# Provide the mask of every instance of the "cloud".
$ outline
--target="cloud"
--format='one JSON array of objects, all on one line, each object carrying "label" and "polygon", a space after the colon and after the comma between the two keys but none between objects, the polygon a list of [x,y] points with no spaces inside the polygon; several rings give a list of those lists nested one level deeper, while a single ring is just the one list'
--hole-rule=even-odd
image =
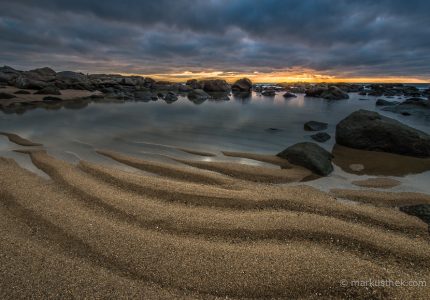
[{"label": "cloud", "polygon": [[409,1],[389,0],[372,1],[320,0],[268,0],[264,1],[244,0],[159,0],[155,1],[129,0],[118,1],[112,0],[99,1],[83,0],[67,1],[55,0],[0,0],[0,62],[25,69],[48,65],[58,70],[71,69],[87,72],[178,73],[186,70],[195,71],[216,71],[249,73],[254,71],[267,72],[301,68],[328,75],[357,76],[406,76],[430,79],[430,20],[428,16],[430,1],[418,0]]}]

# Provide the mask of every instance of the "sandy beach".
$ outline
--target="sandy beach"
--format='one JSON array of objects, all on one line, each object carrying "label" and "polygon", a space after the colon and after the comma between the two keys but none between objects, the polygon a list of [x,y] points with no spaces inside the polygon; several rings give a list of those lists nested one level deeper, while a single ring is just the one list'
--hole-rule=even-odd
[{"label": "sandy beach", "polygon": [[[34,164],[51,179],[45,179],[21,167],[11,159],[0,159],[1,289],[3,298],[56,298],[60,297],[141,298],[187,298],[192,299],[273,297],[311,299],[318,297],[425,299],[429,292],[428,287],[392,289],[377,287],[369,289],[353,286],[342,286],[339,282],[371,278],[389,278],[393,280],[430,280],[430,250],[428,225],[419,219],[394,209],[397,205],[430,203],[429,196],[424,194],[384,192],[370,190],[336,190],[326,193],[306,185],[305,177],[310,175],[308,170],[293,166],[283,169],[172,158],[176,163],[148,161],[110,150],[98,150],[98,154],[146,172],[130,173],[116,168],[82,160],[76,165],[56,158],[46,149],[22,137],[8,134],[12,141],[27,147],[16,148],[18,152],[29,156]],[[227,153],[233,155],[285,166],[278,158],[248,153]],[[336,197],[358,201],[356,205],[345,204]],[[297,182],[288,186],[276,184],[281,182]]]}]

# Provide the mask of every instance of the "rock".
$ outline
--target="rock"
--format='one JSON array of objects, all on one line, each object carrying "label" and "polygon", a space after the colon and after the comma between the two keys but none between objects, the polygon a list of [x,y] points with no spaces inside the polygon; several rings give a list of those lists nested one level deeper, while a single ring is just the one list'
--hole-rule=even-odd
[{"label": "rock", "polygon": [[412,97],[414,98],[409,98],[399,104],[395,106],[390,107],[386,107],[382,110],[398,113],[404,115],[419,115],[423,116],[428,117],[430,116],[430,101],[422,98]]},{"label": "rock", "polygon": [[373,151],[377,151],[393,153],[418,157],[430,157],[430,135],[415,129],[390,118],[382,116],[378,113],[365,110],[360,110],[351,114],[339,123],[336,128],[336,141],[338,144],[352,148]]},{"label": "rock", "polygon": [[304,124],[304,130],[309,131],[319,131],[326,130],[328,126],[328,124],[326,123],[315,121],[310,121]]},{"label": "rock", "polygon": [[268,132],[273,132],[273,133],[282,131],[282,129],[276,128],[270,127],[272,128],[268,128],[264,130]]},{"label": "rock", "polygon": [[332,154],[316,144],[311,142],[302,142],[289,147],[276,155],[282,158],[287,159],[290,163],[302,166],[314,172],[319,175],[326,176],[333,171],[333,167],[331,162],[332,158]]},{"label": "rock", "polygon": [[172,103],[178,100],[178,98],[176,94],[172,92],[168,92],[164,97],[163,99],[168,103]]},{"label": "rock", "polygon": [[331,137],[330,135],[324,132],[319,132],[319,133],[312,135],[311,136],[312,139],[318,142],[322,143],[328,141]]},{"label": "rock", "polygon": [[204,91],[200,89],[196,89],[188,93],[188,99],[192,101],[197,101],[197,102],[201,101],[205,101],[205,100],[209,99],[210,96]]},{"label": "rock", "polygon": [[62,101],[62,99],[58,97],[51,96],[47,96],[43,98],[43,101],[46,102],[58,102]]},{"label": "rock", "polygon": [[322,98],[330,100],[336,100],[349,99],[349,95],[345,92],[339,88],[335,86],[331,86],[327,88],[323,87],[319,87],[306,90],[306,96],[309,97],[313,97]]},{"label": "rock", "polygon": [[250,79],[246,78],[242,78],[242,79],[237,80],[231,87],[233,91],[242,92],[251,91],[252,87],[252,83]]},{"label": "rock", "polygon": [[44,68],[39,68],[28,71],[29,72],[37,74],[41,77],[52,77],[56,76],[56,72],[50,68],[48,67],[42,67]]},{"label": "rock", "polygon": [[0,92],[0,98],[1,100],[5,99],[9,99],[16,98],[16,96],[15,95],[3,92]]},{"label": "rock", "polygon": [[19,90],[17,91],[13,94],[22,95],[26,95],[31,94],[31,92],[24,90]]},{"label": "rock", "polygon": [[294,98],[298,97],[294,94],[289,92],[287,92],[282,96],[287,99],[288,98]]},{"label": "rock", "polygon": [[186,85],[192,88],[193,89],[202,89],[203,87],[199,81],[195,79],[189,79],[191,80],[187,80]]},{"label": "rock", "polygon": [[1,82],[5,84],[10,84],[20,75],[20,71],[14,69],[8,66],[4,66],[0,68],[0,82]]},{"label": "rock", "polygon": [[179,84],[178,87],[178,91],[181,92],[190,92],[192,89],[192,87],[188,85]]},{"label": "rock", "polygon": [[48,83],[38,80],[27,78],[27,77],[23,75],[19,75],[15,80],[16,81],[12,84],[16,87],[20,89],[32,89],[39,90],[49,85],[48,84]]},{"label": "rock", "polygon": [[206,92],[229,92],[231,88],[229,84],[224,80],[219,79],[216,79],[212,80],[202,80],[198,82],[198,86]]},{"label": "rock", "polygon": [[52,86],[52,85],[43,88],[35,93],[35,94],[46,95],[61,95],[61,93],[59,89],[56,86]]},{"label": "rock", "polygon": [[157,94],[147,91],[137,91],[134,93],[134,97],[136,101],[142,101],[147,102],[152,100],[153,101],[159,100]]},{"label": "rock", "polygon": [[382,99],[377,99],[376,104],[376,106],[394,106],[399,104],[401,102],[395,101],[389,101]]},{"label": "rock", "polygon": [[272,97],[276,95],[276,94],[275,90],[264,90],[260,93],[264,96]]}]

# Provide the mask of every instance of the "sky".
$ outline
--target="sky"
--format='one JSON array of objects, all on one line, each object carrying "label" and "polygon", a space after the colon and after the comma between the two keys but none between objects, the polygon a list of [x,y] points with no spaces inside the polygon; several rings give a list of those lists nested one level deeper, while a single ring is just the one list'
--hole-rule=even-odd
[{"label": "sky", "polygon": [[55,71],[72,70],[87,73],[112,73],[144,75],[175,81],[182,81],[190,78],[219,77],[232,81],[236,78],[246,76],[257,82],[310,81],[389,82],[430,82],[430,0],[197,0],[0,0],[0,65],[7,65],[23,70],[50,65]]}]

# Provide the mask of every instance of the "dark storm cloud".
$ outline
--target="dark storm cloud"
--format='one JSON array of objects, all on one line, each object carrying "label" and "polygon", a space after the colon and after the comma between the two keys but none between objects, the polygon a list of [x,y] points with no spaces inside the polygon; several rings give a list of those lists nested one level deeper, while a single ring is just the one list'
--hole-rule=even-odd
[{"label": "dark storm cloud", "polygon": [[270,71],[301,67],[315,70],[324,74],[345,74],[349,76],[411,76],[430,79],[430,1],[363,0],[359,1],[325,0],[200,0],[170,0],[144,1],[140,0],[104,1],[19,0],[9,1],[0,0],[0,63],[24,68],[49,65],[59,69],[78,69],[91,72],[104,71],[147,73],[164,73],[188,70],[218,70],[235,72]]}]

